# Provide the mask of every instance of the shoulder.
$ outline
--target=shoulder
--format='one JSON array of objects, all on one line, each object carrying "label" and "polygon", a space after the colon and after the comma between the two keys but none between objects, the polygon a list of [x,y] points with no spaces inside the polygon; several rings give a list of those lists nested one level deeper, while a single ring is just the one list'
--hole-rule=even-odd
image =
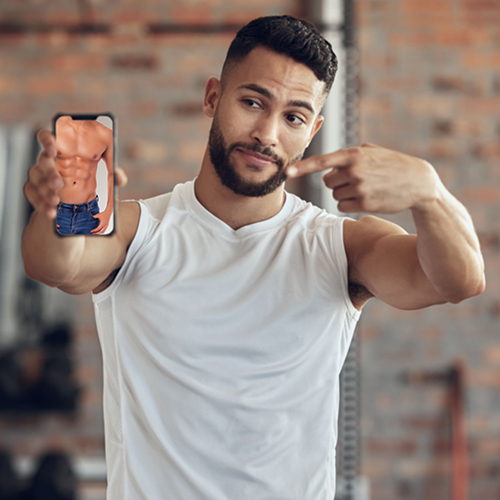
[{"label": "shoulder", "polygon": [[319,207],[308,201],[306,201],[294,194],[287,193],[287,197],[290,201],[290,211],[288,217],[288,222],[291,224],[298,223],[308,228],[308,229],[318,231],[325,228],[327,229],[340,222],[341,218]]},{"label": "shoulder", "polygon": [[172,197],[173,191],[168,193],[162,194],[154,197],[143,200],[141,200],[141,204],[147,208],[148,212],[152,218],[159,220],[163,219],[170,204]]},{"label": "shoulder", "polygon": [[96,120],[91,120],[90,122],[89,120],[90,127],[91,126],[101,134],[104,136],[108,137],[112,137],[113,131],[112,133],[112,129]]}]

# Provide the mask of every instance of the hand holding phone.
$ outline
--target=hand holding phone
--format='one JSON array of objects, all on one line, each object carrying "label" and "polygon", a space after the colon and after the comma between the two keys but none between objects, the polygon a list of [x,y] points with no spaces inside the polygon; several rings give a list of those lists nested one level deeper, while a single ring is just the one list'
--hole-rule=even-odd
[{"label": "hand holding phone", "polygon": [[58,234],[65,235],[95,235],[112,234],[114,227],[114,201],[115,137],[114,120],[111,114],[105,113],[98,115],[80,115],[59,114],[54,117],[54,129],[56,152],[56,169],[64,185],[56,192],[59,199],[56,209],[56,220],[55,227]]},{"label": "hand holding phone", "polygon": [[55,219],[57,213],[56,209],[60,199],[56,193],[63,187],[64,183],[56,168],[56,143],[54,135],[48,130],[40,130],[37,135],[37,139],[43,148],[38,157],[37,162],[29,171],[29,176],[28,181],[24,187],[25,196],[36,211],[41,213],[50,219]]}]

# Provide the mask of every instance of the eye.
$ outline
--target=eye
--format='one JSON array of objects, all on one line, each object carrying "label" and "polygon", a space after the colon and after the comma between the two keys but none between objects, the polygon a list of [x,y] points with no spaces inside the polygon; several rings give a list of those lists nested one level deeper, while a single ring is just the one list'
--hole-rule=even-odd
[{"label": "eye", "polygon": [[250,99],[242,99],[242,102],[246,104],[247,106],[252,108],[256,108],[260,107],[259,103],[254,100]]},{"label": "eye", "polygon": [[292,114],[288,114],[286,117],[287,120],[293,125],[300,125],[305,123],[304,120],[297,116]]}]

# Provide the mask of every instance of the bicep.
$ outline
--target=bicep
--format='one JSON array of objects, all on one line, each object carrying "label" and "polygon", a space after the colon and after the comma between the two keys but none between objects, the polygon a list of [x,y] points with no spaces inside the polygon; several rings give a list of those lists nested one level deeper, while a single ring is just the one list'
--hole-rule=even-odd
[{"label": "bicep", "polygon": [[113,147],[112,140],[111,142],[108,146],[103,155],[106,166],[108,173],[108,175],[113,175]]},{"label": "bicep", "polygon": [[417,236],[408,234],[400,227],[387,221],[370,216],[355,222],[351,222],[346,231],[346,249],[349,261],[350,279],[364,286],[376,297],[394,307],[402,309],[419,309],[432,305],[446,302],[427,278],[419,262],[416,245]]}]

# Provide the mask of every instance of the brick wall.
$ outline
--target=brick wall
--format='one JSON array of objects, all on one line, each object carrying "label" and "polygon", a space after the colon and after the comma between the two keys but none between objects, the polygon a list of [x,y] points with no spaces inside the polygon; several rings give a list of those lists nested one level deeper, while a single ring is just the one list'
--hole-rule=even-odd
[{"label": "brick wall", "polygon": [[[372,300],[361,320],[363,440],[362,472],[370,478],[373,500],[429,500],[446,498],[449,490],[449,444],[448,396],[444,385],[418,386],[404,383],[402,375],[408,370],[441,369],[461,355],[468,365],[466,404],[472,468],[471,498],[487,500],[500,497],[500,421],[496,416],[500,409],[500,349],[498,339],[500,311],[500,219],[497,214],[500,201],[500,2],[469,0],[357,0],[361,65],[361,139],[424,157],[435,166],[449,188],[466,204],[473,216],[484,247],[488,284],[485,294],[459,305],[445,305],[418,312],[400,312]],[[218,71],[234,31],[232,24],[243,24],[257,15],[284,13],[301,15],[305,3],[294,0],[215,1],[202,0],[89,3],[55,1],[51,2],[4,0],[0,9],[0,23],[10,22],[11,30],[0,35],[0,123],[30,122],[34,128],[48,127],[55,112],[113,111],[118,121],[118,162],[129,174],[129,185],[120,192],[120,199],[146,197],[169,191],[177,183],[191,178],[197,173],[205,145],[209,122],[200,111],[205,80]],[[85,388],[82,413],[75,419],[55,417],[2,420],[2,441],[22,455],[36,454],[47,445],[59,446],[86,455],[103,455],[102,401],[102,371],[90,297],[75,298],[78,329],[75,348],[79,380]],[[211,22],[221,28],[211,33],[197,33],[201,25]],[[404,214],[391,219],[412,230],[411,218]],[[85,25],[94,22],[100,27],[92,34]],[[183,32],[173,28],[178,25],[188,26]]]},{"label": "brick wall", "polygon": [[[361,139],[422,157],[433,164],[449,189],[466,205],[472,215],[482,242],[486,262],[487,288],[483,295],[458,305],[445,305],[414,312],[397,311],[379,302],[370,303],[363,315],[360,329],[363,377],[362,422],[363,446],[362,470],[371,480],[373,500],[402,499],[450,499],[450,478],[448,392],[444,384],[417,385],[405,383],[402,374],[416,370],[439,370],[448,366],[460,355],[467,363],[466,406],[471,466],[470,499],[500,499],[500,396],[500,358],[499,354],[500,312],[499,300],[500,272],[500,41],[500,2],[452,0],[358,0],[358,11],[361,70]],[[412,232],[413,226],[409,213],[390,218]]]}]

